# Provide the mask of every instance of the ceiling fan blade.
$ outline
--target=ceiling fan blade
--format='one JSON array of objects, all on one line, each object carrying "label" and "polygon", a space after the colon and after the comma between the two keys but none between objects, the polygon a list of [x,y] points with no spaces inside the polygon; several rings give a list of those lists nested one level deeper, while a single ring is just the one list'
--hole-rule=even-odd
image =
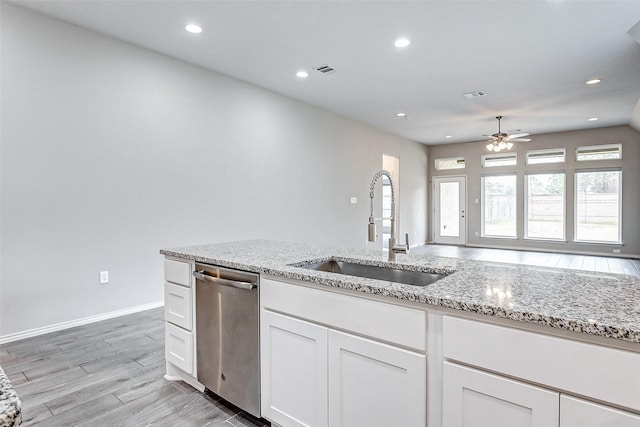
[{"label": "ceiling fan blade", "polygon": [[509,139],[513,140],[515,138],[519,138],[524,137],[530,135],[529,133],[523,133],[525,132],[521,133],[520,133],[509,135]]},{"label": "ceiling fan blade", "polygon": [[529,142],[532,140],[529,138],[519,138],[511,139],[510,137],[509,141],[512,142]]}]

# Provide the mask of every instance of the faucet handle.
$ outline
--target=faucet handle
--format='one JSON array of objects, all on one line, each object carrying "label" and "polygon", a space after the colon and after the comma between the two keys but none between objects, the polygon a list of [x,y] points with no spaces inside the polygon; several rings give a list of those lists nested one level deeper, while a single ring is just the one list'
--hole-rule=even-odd
[{"label": "faucet handle", "polygon": [[408,253],[410,248],[409,237],[408,238],[408,233],[405,233],[406,252]]}]

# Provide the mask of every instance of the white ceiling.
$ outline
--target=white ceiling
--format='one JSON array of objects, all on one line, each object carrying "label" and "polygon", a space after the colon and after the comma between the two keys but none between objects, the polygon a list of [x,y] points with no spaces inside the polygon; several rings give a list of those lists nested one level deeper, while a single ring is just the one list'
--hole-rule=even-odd
[{"label": "white ceiling", "polygon": [[[130,1],[47,1],[21,1],[17,4],[255,84],[419,142],[430,144],[483,140],[481,135],[496,132],[496,115],[504,115],[502,130],[519,130],[534,134],[624,124],[628,124],[640,96],[640,46],[626,33],[640,18],[640,1],[543,1]],[[197,36],[183,31],[186,22],[196,22],[205,29]],[[405,49],[394,48],[394,39],[406,35],[413,43]],[[315,66],[330,64],[338,72],[326,75],[312,70]],[[484,90],[487,96],[468,100],[462,93]],[[302,81],[294,75],[300,69],[309,70],[310,76]],[[604,80],[599,85],[588,86],[583,83],[594,76]],[[408,113],[410,120],[394,117],[399,110]],[[599,117],[597,122],[587,122],[589,117]]]}]

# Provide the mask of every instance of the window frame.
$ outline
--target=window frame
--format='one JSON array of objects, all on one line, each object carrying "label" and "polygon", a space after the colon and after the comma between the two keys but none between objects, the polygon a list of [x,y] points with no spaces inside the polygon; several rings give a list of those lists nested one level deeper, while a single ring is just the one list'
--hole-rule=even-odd
[{"label": "window frame", "polygon": [[[454,170],[466,169],[466,161],[464,157],[447,157],[443,158],[438,158],[434,159],[435,165],[435,170],[439,171]],[[439,162],[443,161],[456,161],[457,164],[462,164],[462,167],[450,168],[439,168]]]},{"label": "window frame", "polygon": [[[508,153],[501,153],[483,154],[481,157],[481,164],[482,168],[510,167],[517,167],[517,153],[513,152]],[[500,159],[502,158],[506,159],[513,158],[515,162],[514,164],[502,165],[487,165],[486,160],[489,159]]]},{"label": "window frame", "polygon": [[[481,174],[481,197],[480,201],[481,219],[480,236],[481,238],[511,240],[518,240],[518,172],[508,172],[510,173],[486,174]],[[485,178],[497,177],[501,177],[503,176],[511,176],[515,178],[515,223],[516,221],[515,234],[512,236],[487,235],[485,231]]]},{"label": "window frame", "polygon": [[[623,179],[622,172],[622,168],[585,168],[583,169],[575,169],[573,173],[574,177],[574,201],[573,242],[575,243],[586,244],[609,245],[619,246],[623,244],[622,237],[622,213],[623,209],[622,204],[622,183]],[[581,173],[599,173],[602,172],[618,172],[618,228],[617,232],[618,236],[618,241],[583,240],[577,238],[578,230],[578,180],[577,176]]]},{"label": "window frame", "polygon": [[[575,152],[575,160],[578,162],[583,162],[606,161],[618,161],[622,160],[622,144],[618,143],[619,144],[606,144],[598,145],[582,146],[576,147]],[[619,153],[619,157],[612,159],[580,159],[579,157],[581,150],[589,151],[600,150],[604,150],[608,148],[617,148],[617,152]]]},{"label": "window frame", "polygon": [[[524,227],[523,238],[526,240],[545,241],[554,242],[567,242],[566,238],[567,220],[567,174],[565,170],[556,170],[552,171],[532,171],[525,173],[523,187],[524,202],[523,217]],[[528,235],[529,211],[529,176],[533,176],[535,175],[561,175],[563,176],[562,213],[562,237],[558,238],[546,237],[532,237]]]},{"label": "window frame", "polygon": [[[531,150],[525,153],[525,163],[528,167],[530,165],[533,166],[538,166],[542,165],[553,164],[566,163],[566,148],[555,148],[551,149]],[[546,154],[560,153],[561,152],[564,158],[560,161],[547,162],[531,163],[530,161],[532,153],[536,158],[542,158]]]}]

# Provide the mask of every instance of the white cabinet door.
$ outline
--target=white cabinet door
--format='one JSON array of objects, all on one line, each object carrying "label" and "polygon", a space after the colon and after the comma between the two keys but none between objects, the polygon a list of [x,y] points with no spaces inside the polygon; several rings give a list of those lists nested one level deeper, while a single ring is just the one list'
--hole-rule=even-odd
[{"label": "white cabinet door", "polygon": [[261,310],[261,387],[262,401],[261,406],[262,416],[283,426],[327,426],[327,329],[314,324],[268,311]]},{"label": "white cabinet door", "polygon": [[544,389],[444,361],[443,368],[443,425],[450,427],[550,427],[558,426],[559,412],[559,394]]},{"label": "white cabinet door", "polygon": [[560,427],[640,427],[640,416],[583,400],[563,395],[561,395],[560,404]]},{"label": "white cabinet door", "polygon": [[192,330],[192,319],[193,315],[192,306],[192,290],[189,288],[169,283],[165,283],[165,307],[165,320],[183,328],[188,330]]},{"label": "white cabinet door", "polygon": [[170,323],[165,323],[165,359],[188,374],[192,374],[193,370],[193,333],[189,332]]},{"label": "white cabinet door", "polygon": [[426,426],[426,356],[374,341],[335,331],[329,329],[329,424],[333,427],[387,427],[391,426],[422,427]]}]

